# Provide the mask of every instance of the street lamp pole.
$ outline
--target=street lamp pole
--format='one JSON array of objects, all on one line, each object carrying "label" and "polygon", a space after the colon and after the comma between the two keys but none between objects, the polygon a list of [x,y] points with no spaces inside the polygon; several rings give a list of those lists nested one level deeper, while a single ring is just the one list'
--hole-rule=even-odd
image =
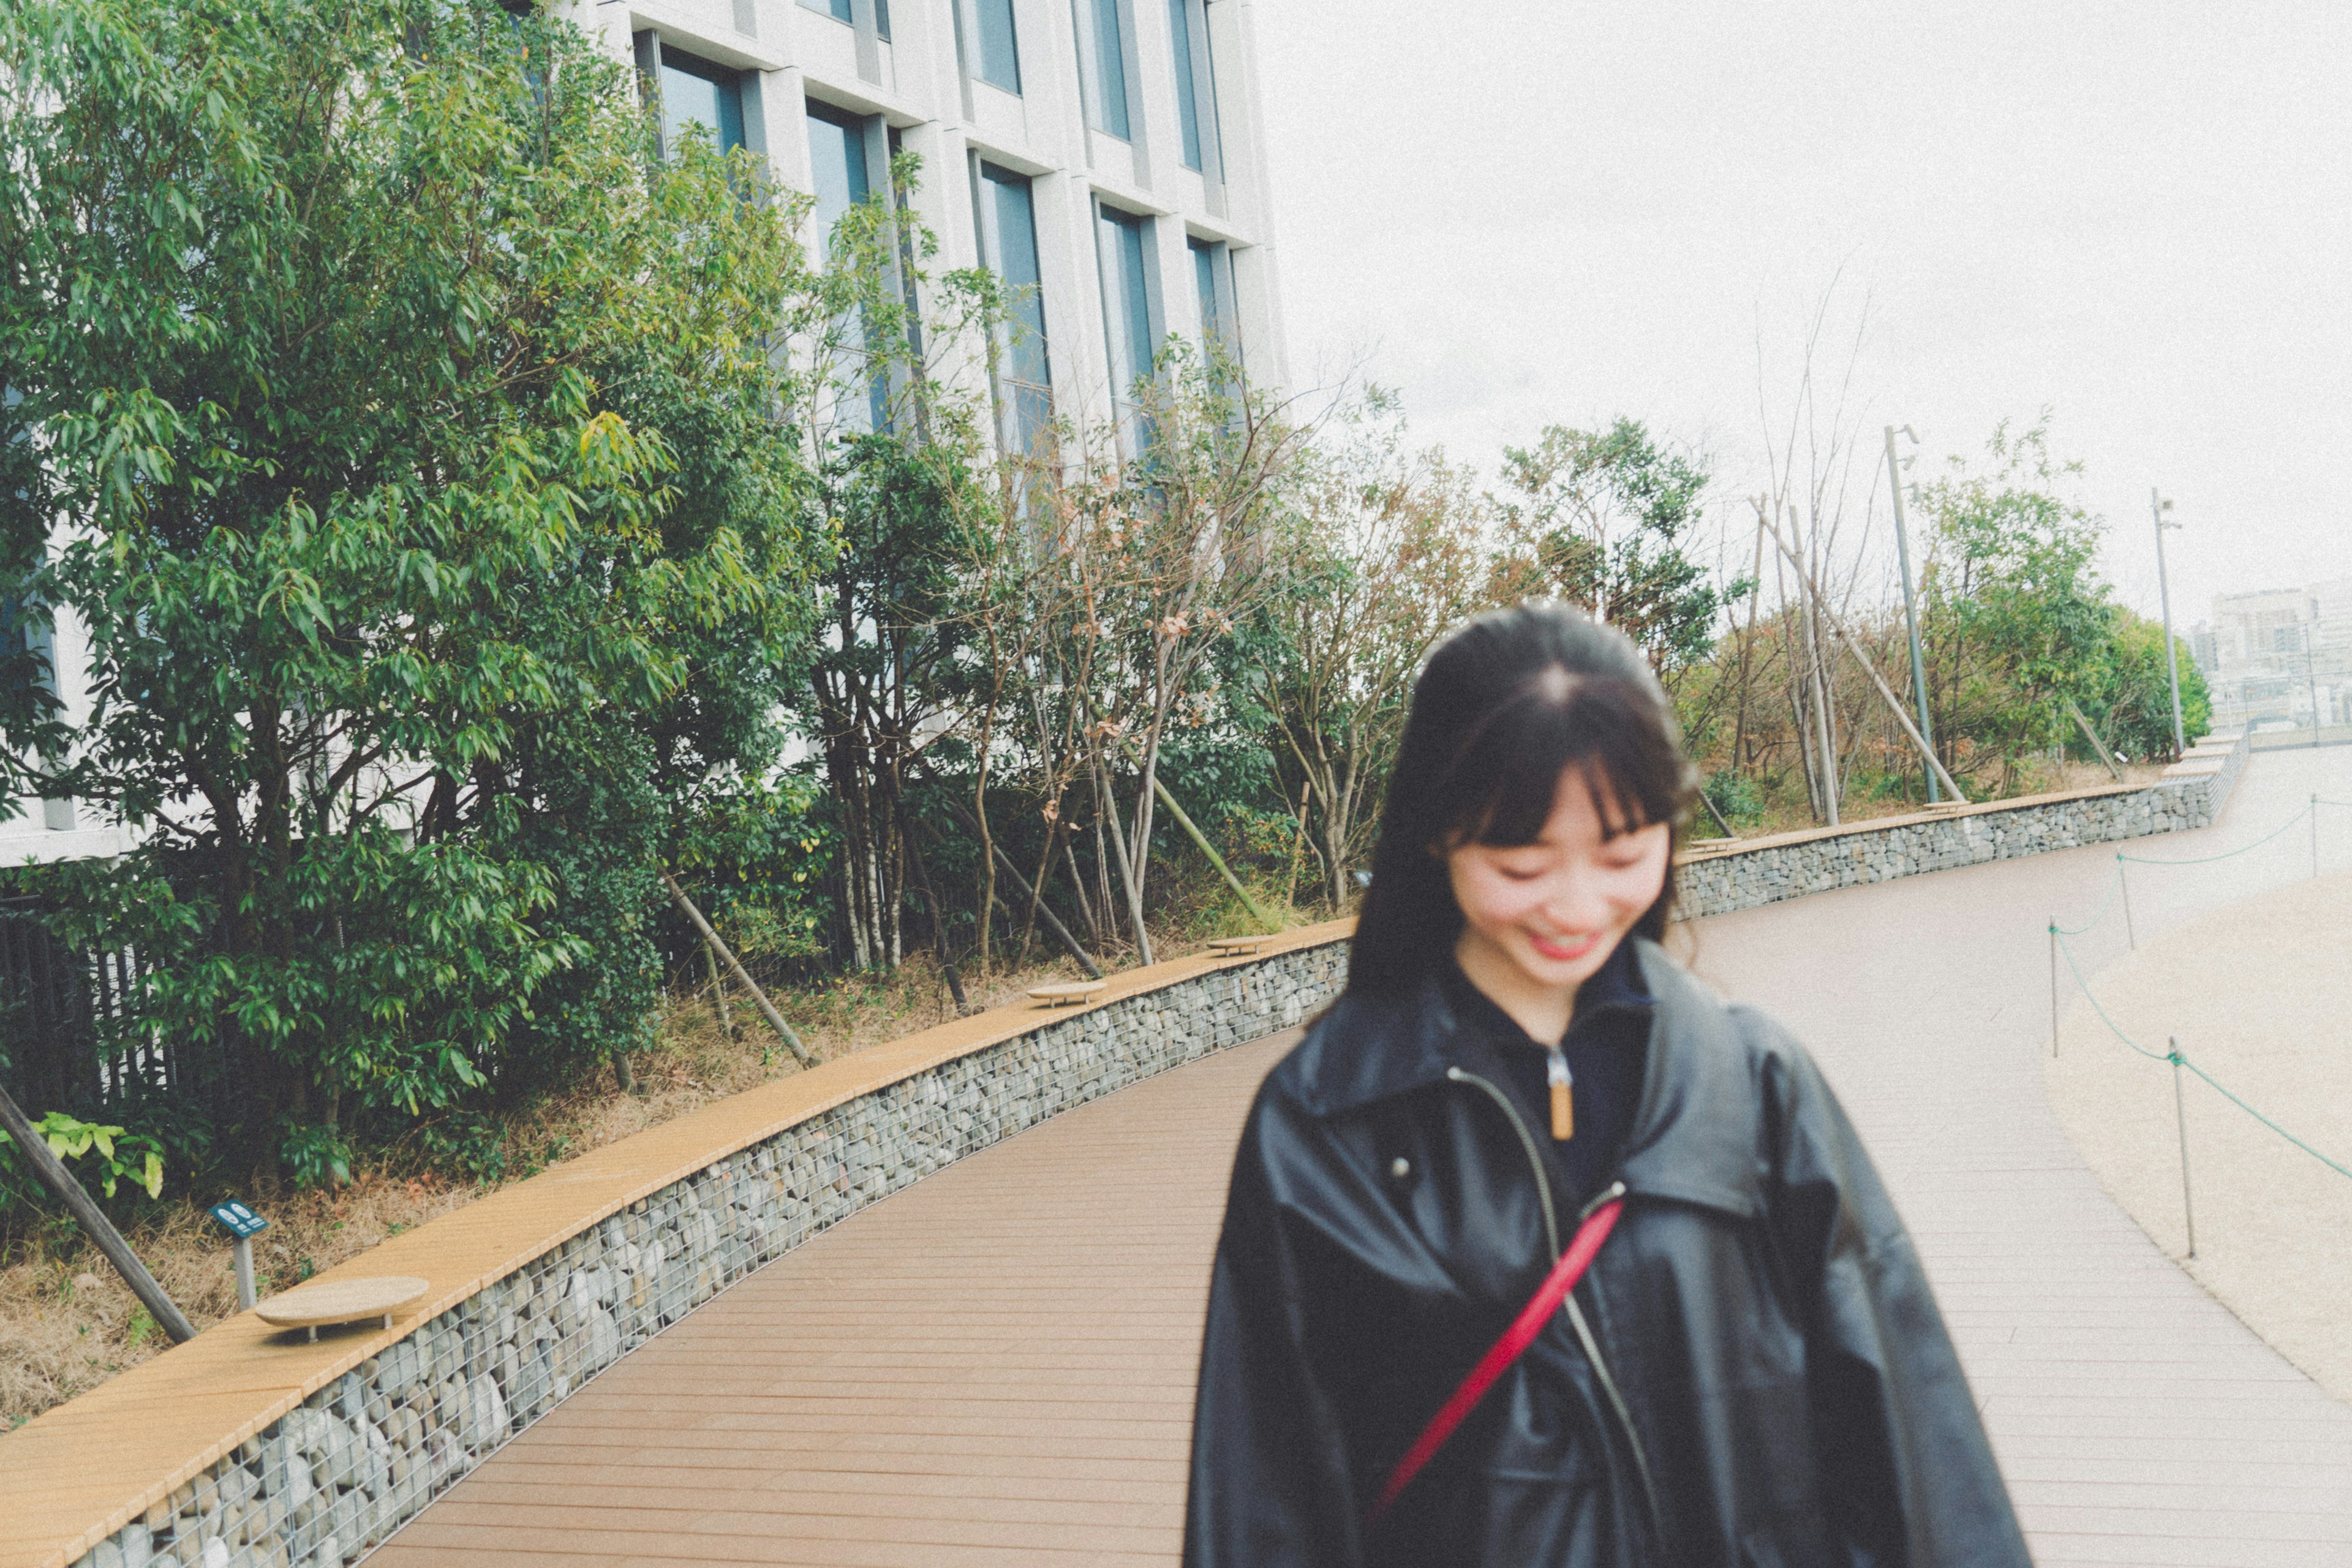
[{"label": "street lamp pole", "polygon": [[2151,500],[2158,560],[2160,597],[2170,695],[2176,759],[2186,751],[2178,673],[2178,654],[2171,626],[2163,535],[2168,529],[2178,530],[2181,524],[2168,521],[2165,515],[2173,507],[2171,500],[2162,498],[2156,487],[2151,487]]},{"label": "street lamp pole", "polygon": [[[1918,724],[1925,744],[1931,750],[1934,744],[1921,644],[1907,544],[1902,485],[1895,439],[1898,428],[1888,425],[1885,432],[1887,462],[1893,501],[1893,515],[1906,608],[1911,666]],[[1941,798],[1933,766],[1925,768],[1927,802],[1934,805]],[[1907,425],[1899,428],[1916,444],[1916,436]]]},{"label": "street lamp pole", "polygon": [[2314,719],[2314,736],[2312,744],[2315,749],[2321,742],[2322,714],[2316,689],[2315,647],[2317,624],[2315,620],[2304,625],[2304,640],[2305,645],[2307,689],[2312,705]]}]

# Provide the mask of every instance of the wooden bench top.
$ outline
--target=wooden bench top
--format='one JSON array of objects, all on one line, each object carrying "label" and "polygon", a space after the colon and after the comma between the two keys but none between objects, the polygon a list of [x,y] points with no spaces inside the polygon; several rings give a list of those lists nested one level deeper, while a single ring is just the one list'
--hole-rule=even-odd
[{"label": "wooden bench top", "polygon": [[1106,989],[1108,982],[1104,980],[1047,984],[1030,988],[1025,994],[1045,1006],[1057,1006],[1085,1002]]},{"label": "wooden bench top", "polygon": [[429,1280],[413,1276],[385,1276],[329,1280],[303,1286],[259,1303],[254,1310],[264,1321],[281,1328],[304,1329],[383,1318],[425,1295],[431,1287]]}]

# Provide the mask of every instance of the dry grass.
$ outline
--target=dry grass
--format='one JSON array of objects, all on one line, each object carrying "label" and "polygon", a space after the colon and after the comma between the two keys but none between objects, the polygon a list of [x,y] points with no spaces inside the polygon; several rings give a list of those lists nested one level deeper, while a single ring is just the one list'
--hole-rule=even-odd
[{"label": "dry grass", "polygon": [[[103,1259],[68,1222],[54,1223],[9,1247],[0,1272],[0,1432],[83,1392],[168,1347],[168,1341]],[[797,1070],[790,1055],[745,997],[730,985],[731,1037],[721,1029],[707,992],[671,998],[653,1047],[634,1058],[635,1093],[622,1093],[609,1071],[527,1110],[504,1132],[509,1181],[658,1124],[714,1100]],[[254,1245],[258,1288],[265,1297],[464,1204],[503,1183],[478,1184],[415,1168],[399,1152],[358,1169],[352,1184],[333,1193],[270,1185],[240,1194],[271,1221]],[[812,1052],[827,1060],[945,1021],[953,1012],[943,977],[928,955],[915,956],[893,974],[848,976],[776,999]],[[230,1247],[199,1208],[176,1205],[129,1237],[169,1295],[201,1331],[236,1310]],[[1029,985],[1080,976],[1075,963],[1056,959],[984,977],[964,976],[970,1002],[984,1009],[1013,1003]],[[1244,930],[1195,900],[1162,938],[1174,952],[1221,929]]]}]

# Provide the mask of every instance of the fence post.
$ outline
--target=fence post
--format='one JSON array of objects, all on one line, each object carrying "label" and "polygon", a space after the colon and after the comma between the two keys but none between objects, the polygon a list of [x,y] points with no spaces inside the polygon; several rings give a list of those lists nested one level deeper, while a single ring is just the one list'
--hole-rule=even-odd
[{"label": "fence post", "polygon": [[2176,1117],[2188,1244],[2188,1258],[2194,1258],[2196,1255],[2188,1145],[2186,1141],[2185,1114],[2182,1083],[2182,1058],[2176,1037],[2168,1037],[2176,1098]]},{"label": "fence post", "polygon": [[2127,941],[2132,951],[2137,950],[2136,931],[2128,889],[2127,867],[2125,855],[2118,851],[2116,860],[2123,908],[2126,922]]},{"label": "fence post", "polygon": [[2050,1037],[2053,1059],[2059,1053],[2058,945],[2059,940],[2058,930],[2053,916],[2048,922],[2050,973],[2051,1025]]}]

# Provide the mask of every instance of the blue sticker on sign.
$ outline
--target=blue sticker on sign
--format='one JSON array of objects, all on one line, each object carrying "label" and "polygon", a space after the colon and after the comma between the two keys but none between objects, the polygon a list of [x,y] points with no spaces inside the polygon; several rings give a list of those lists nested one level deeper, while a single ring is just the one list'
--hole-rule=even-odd
[{"label": "blue sticker on sign", "polygon": [[232,1237],[244,1238],[257,1234],[268,1227],[268,1222],[241,1202],[233,1200],[212,1206],[207,1212]]}]

